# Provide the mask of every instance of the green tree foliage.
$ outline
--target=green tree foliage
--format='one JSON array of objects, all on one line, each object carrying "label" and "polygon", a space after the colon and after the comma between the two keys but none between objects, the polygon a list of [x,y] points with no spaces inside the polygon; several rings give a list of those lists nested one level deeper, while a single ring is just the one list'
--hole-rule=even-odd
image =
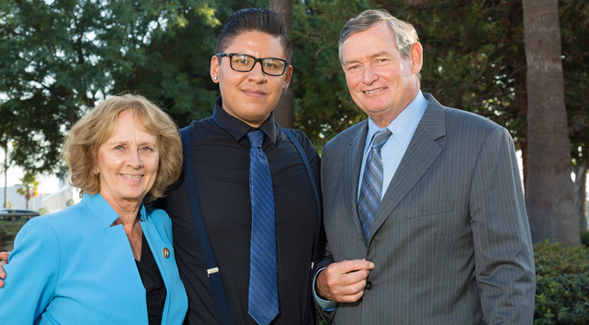
[{"label": "green tree foliage", "polygon": [[581,243],[587,248],[589,249],[589,231],[581,231],[580,235],[581,239]]},{"label": "green tree foliage", "polygon": [[567,0],[559,0],[564,75],[565,79],[565,99],[567,109],[571,142],[572,156],[575,163],[589,167],[587,160],[589,153],[589,105],[589,54],[589,3],[581,1]]},{"label": "green tree foliage", "polygon": [[[0,4],[0,91],[4,97],[0,107],[1,141],[10,139],[18,143],[11,155],[13,162],[32,171],[57,171],[59,152],[63,135],[80,116],[86,107],[93,107],[96,102],[109,95],[127,91],[144,90],[151,99],[162,97],[166,99],[176,93],[191,93],[182,81],[186,76],[173,68],[179,63],[168,59],[177,46],[187,51],[195,46],[202,46],[201,42],[194,42],[197,34],[219,24],[208,2],[195,0],[144,0],[140,1],[120,0],[57,0],[53,1],[37,0],[2,0]],[[175,60],[187,59],[198,68],[204,61],[200,58],[179,58]],[[160,78],[157,83],[149,82],[150,78]],[[175,106],[182,108],[182,102],[176,101]],[[154,89],[163,86],[162,93]],[[195,25],[188,29],[189,21]]]},{"label": "green tree foliage", "polygon": [[[421,74],[422,89],[433,94],[444,105],[467,110],[490,118],[508,129],[523,152],[524,167],[527,159],[527,128],[526,61],[523,39],[523,14],[521,0],[450,1],[444,0],[368,0],[364,1],[328,0],[310,0],[295,3],[295,26],[293,34],[295,45],[295,95],[297,126],[305,131],[317,143],[323,143],[343,129],[366,117],[357,108],[347,93],[344,76],[337,58],[337,42],[341,29],[347,20],[363,10],[370,8],[384,8],[395,16],[414,24],[424,47],[424,63]],[[566,98],[571,134],[573,157],[580,161],[583,156],[587,156],[588,116],[587,74],[589,61],[589,11],[587,2],[569,0],[559,0],[562,35]]]},{"label": "green tree foliage", "polygon": [[441,0],[419,1],[396,0],[348,1],[344,0],[318,1],[302,1],[295,5],[295,26],[293,34],[297,64],[295,68],[295,95],[298,127],[306,131],[317,142],[324,142],[345,128],[366,117],[355,105],[348,94],[344,76],[338,58],[337,42],[342,28],[347,20],[363,10],[370,8],[384,8],[395,16],[411,23],[415,26],[424,48],[424,64],[421,75],[422,89],[433,94],[445,105],[464,109],[488,117],[505,126],[511,131],[517,141],[525,141],[525,55],[523,45],[523,30],[521,1],[489,1],[475,2],[468,0],[447,1]]},{"label": "green tree foliage", "polygon": [[142,77],[136,80],[134,75],[121,76],[118,80],[118,88],[136,91],[167,109],[180,128],[187,125],[193,120],[197,120],[212,115],[214,99],[219,95],[218,85],[212,82],[210,75],[210,61],[215,52],[217,36],[220,32],[223,23],[233,12],[242,8],[255,7],[267,7],[269,2],[258,0],[228,0],[221,3],[215,3],[200,9],[191,8],[183,14],[187,24],[173,35],[169,36],[160,44],[161,48],[151,61],[150,59],[139,73]]},{"label": "green tree foliage", "polygon": [[[167,110],[180,128],[187,125],[192,121],[212,115],[214,99],[219,95],[218,85],[212,82],[209,74],[211,57],[215,54],[216,40],[223,22],[236,10],[249,7],[267,7],[267,1],[255,0],[230,0],[217,3],[213,1],[192,0],[178,2],[184,5],[177,11],[181,16],[181,22],[174,28],[158,29],[159,34],[153,37],[158,40],[144,48],[145,54],[140,60],[134,60],[135,65],[132,69],[114,76],[115,84],[113,93],[124,91],[138,92]],[[160,1],[154,0],[155,4]]]},{"label": "green tree foliage", "polygon": [[575,197],[581,230],[587,230],[586,211],[586,173],[589,167],[589,162],[587,158],[589,154],[589,94],[587,90],[589,86],[589,3],[581,1],[567,0],[559,0],[563,61],[563,65],[565,88],[565,99],[568,118],[571,147],[571,155],[574,163],[576,190]]},{"label": "green tree foliage", "polygon": [[441,0],[419,1],[383,1],[375,0],[376,5],[388,10],[394,15],[413,24],[417,30],[424,48],[424,63],[422,71],[422,89],[432,93],[439,101],[445,105],[470,111],[490,118],[509,129],[517,141],[525,140],[525,105],[516,105],[517,95],[525,94],[525,56],[523,44],[523,22],[521,1],[515,0],[501,1],[497,0],[475,1],[466,0],[448,1]]},{"label": "green tree foliage", "polygon": [[[107,96],[128,91],[140,93],[168,110],[181,128],[191,121],[210,115],[219,88],[209,79],[209,64],[221,25],[235,10],[248,7],[267,7],[269,2],[258,0],[231,0],[220,2],[209,0],[103,0],[99,1],[83,0],[1,0],[0,5],[0,94],[0,138],[0,142],[13,138],[18,144],[11,156],[16,165],[25,166],[27,170],[58,170],[57,161],[63,135],[84,110]],[[443,104],[475,112],[488,117],[507,127],[525,150],[526,128],[525,62],[521,0],[455,0],[304,0],[293,2],[294,25],[291,35],[294,45],[295,126],[304,130],[318,147],[344,129],[365,118],[349,96],[338,56],[337,42],[342,28],[347,20],[365,9],[382,8],[415,25],[425,49],[421,88],[434,94]],[[566,97],[574,151],[586,147],[587,117],[588,12],[586,3],[572,0],[560,0]]]},{"label": "green tree foliage", "polygon": [[362,112],[355,104],[349,95],[338,55],[338,42],[340,33],[347,20],[351,18],[358,13],[369,8],[367,1],[341,0],[326,1],[314,0],[295,2],[293,11],[294,19],[294,25],[292,35],[294,46],[295,65],[294,69],[295,115],[297,127],[305,131],[315,144],[319,148],[328,140],[343,130],[365,118]]},{"label": "green tree foliage", "polygon": [[198,119],[208,116],[212,112],[214,99],[218,94],[215,84],[211,82],[209,75],[209,66],[210,58],[214,53],[216,38],[215,34],[221,23],[215,14],[215,9],[210,7],[196,8],[197,1],[193,1],[193,7],[184,8],[178,25],[174,28],[158,29],[158,33],[153,38],[158,40],[145,47],[137,59],[133,60],[134,66],[129,70],[118,73],[114,76],[115,84],[114,88],[118,91],[126,91],[137,92],[169,110],[180,126],[184,126],[194,119]]}]

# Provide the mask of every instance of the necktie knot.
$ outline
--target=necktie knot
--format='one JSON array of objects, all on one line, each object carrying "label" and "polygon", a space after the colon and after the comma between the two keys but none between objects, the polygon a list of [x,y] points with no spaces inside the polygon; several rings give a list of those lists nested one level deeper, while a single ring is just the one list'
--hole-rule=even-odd
[{"label": "necktie knot", "polygon": [[392,132],[387,128],[380,130],[374,135],[372,149],[375,149],[380,150],[385,143],[392,134]]},{"label": "necktie knot", "polygon": [[247,136],[250,142],[251,147],[254,148],[261,148],[264,138],[264,132],[260,130],[256,130],[248,132]]}]

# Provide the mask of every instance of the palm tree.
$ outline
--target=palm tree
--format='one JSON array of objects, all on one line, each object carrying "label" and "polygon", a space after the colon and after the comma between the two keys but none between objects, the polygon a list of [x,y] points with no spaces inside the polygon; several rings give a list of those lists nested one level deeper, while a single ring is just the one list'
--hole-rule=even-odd
[{"label": "palm tree", "polygon": [[[281,127],[288,128],[294,128],[294,97],[293,84],[291,79],[291,83],[288,89],[282,93],[281,97],[274,111],[276,123],[277,121]],[[284,17],[288,34],[293,29],[293,4],[292,0],[269,0],[269,9],[280,14]],[[295,60],[291,57],[291,61]]]},{"label": "palm tree", "polygon": [[29,209],[29,203],[32,198],[38,196],[37,189],[39,183],[36,179],[35,175],[29,172],[28,172],[20,179],[22,183],[17,190],[18,193],[25,196],[26,202],[26,209]]},{"label": "palm tree", "polygon": [[8,208],[8,170],[9,166],[8,145],[8,140],[3,143],[4,154],[5,153],[4,174],[5,181],[4,184],[4,208]]},{"label": "palm tree", "polygon": [[562,67],[558,1],[552,0],[523,0],[525,45],[527,63],[528,129],[527,133],[528,165],[526,193],[526,202],[533,242],[547,240],[564,242],[577,247],[580,243],[579,222],[574,207],[574,185],[571,179],[572,168],[567,119],[564,96],[564,80]]}]

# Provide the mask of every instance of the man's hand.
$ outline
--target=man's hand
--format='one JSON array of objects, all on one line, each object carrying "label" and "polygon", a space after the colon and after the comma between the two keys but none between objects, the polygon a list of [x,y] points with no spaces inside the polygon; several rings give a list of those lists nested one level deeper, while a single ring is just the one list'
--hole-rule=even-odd
[{"label": "man's hand", "polygon": [[363,296],[365,286],[369,271],[374,268],[374,263],[364,260],[346,260],[339,262],[330,264],[327,268],[318,274],[316,282],[316,291],[318,295],[324,299],[339,302],[351,303],[356,301]]},{"label": "man's hand", "polygon": [[5,284],[3,280],[6,278],[6,274],[4,270],[4,265],[8,264],[7,260],[8,260],[10,253],[11,252],[7,252],[3,251],[4,252],[0,252],[0,259],[2,259],[2,261],[0,261],[0,288],[4,287],[4,283]]}]

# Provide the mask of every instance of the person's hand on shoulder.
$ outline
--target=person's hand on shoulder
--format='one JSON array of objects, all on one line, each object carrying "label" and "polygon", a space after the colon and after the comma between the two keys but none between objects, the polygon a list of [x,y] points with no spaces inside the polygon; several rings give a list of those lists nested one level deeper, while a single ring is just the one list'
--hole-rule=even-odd
[{"label": "person's hand on shoulder", "polygon": [[4,280],[6,277],[6,273],[4,270],[4,266],[8,264],[8,259],[10,255],[10,252],[7,252],[3,251],[1,252],[0,253],[0,260],[1,258],[0,265],[0,288],[4,287]]}]

